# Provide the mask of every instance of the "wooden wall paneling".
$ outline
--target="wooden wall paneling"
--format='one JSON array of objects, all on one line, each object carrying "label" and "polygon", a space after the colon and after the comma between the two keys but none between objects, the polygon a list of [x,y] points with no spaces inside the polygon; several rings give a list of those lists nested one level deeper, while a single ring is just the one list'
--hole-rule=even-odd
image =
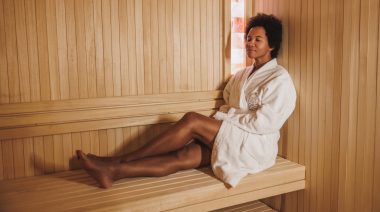
[{"label": "wooden wall paneling", "polygon": [[120,54],[120,34],[119,13],[119,7],[118,0],[111,0],[110,3],[110,11],[111,31],[111,35],[112,55],[111,53],[112,60],[112,64],[113,88],[114,92],[113,96],[121,96],[122,92],[121,87],[121,80],[120,59],[121,61]]},{"label": "wooden wall paneling", "polygon": [[24,138],[23,141],[24,158],[25,174],[26,177],[35,175],[34,170],[34,154],[33,149],[34,145],[33,142],[33,138]]},{"label": "wooden wall paneling", "polygon": [[[86,39],[85,34],[86,36],[85,28],[84,5],[84,1],[76,1],[74,0],[75,12],[75,25],[77,53],[78,76],[79,86],[78,85],[79,91],[79,98],[88,98],[88,84],[86,58]],[[111,79],[110,83],[111,81],[112,83],[112,77]]]},{"label": "wooden wall paneling", "polygon": [[[375,156],[374,161],[377,161],[374,163],[374,183],[373,187],[372,206],[372,211],[380,211],[380,201],[377,200],[379,195],[375,195],[380,193],[380,184],[379,180],[375,180],[380,178],[380,163],[376,162],[380,160],[380,131],[376,130],[375,137]],[[378,51],[377,56],[377,78],[376,95],[377,93],[376,100],[376,118],[375,129],[380,129],[380,76],[379,72],[380,62],[380,54]],[[380,35],[378,35],[377,42],[378,45],[377,48],[380,49]],[[380,15],[378,15],[378,25],[378,29],[380,29]],[[380,5],[377,7],[379,12],[380,12]]]},{"label": "wooden wall paneling", "polygon": [[[338,211],[339,187],[340,176],[339,175],[339,163],[341,151],[339,147],[340,145],[340,135],[341,117],[342,97],[342,93],[343,53],[343,28],[344,24],[343,13],[343,7],[336,6],[335,11],[335,31],[335,45],[334,54],[335,56],[333,61],[335,70],[334,71],[334,83],[333,87],[334,91],[333,97],[334,101],[333,110],[333,136],[332,155],[335,156],[335,159],[331,161],[332,165],[332,172],[331,203],[331,211]],[[336,1],[336,5],[343,5],[343,0]]]},{"label": "wooden wall paneling", "polygon": [[331,211],[331,202],[332,180],[332,160],[338,160],[338,154],[332,155],[334,144],[339,140],[333,140],[333,118],[337,118],[335,117],[333,112],[334,106],[334,98],[333,94],[334,90],[334,80],[338,81],[340,79],[335,79],[334,76],[336,71],[335,66],[335,42],[337,42],[335,38],[335,27],[336,29],[335,21],[335,9],[336,11],[335,1],[329,1],[325,2],[327,9],[327,20],[324,25],[327,25],[327,31],[326,52],[325,56],[326,62],[326,106],[325,116],[326,121],[325,128],[325,143],[323,153],[324,151],[324,166],[323,164],[324,171],[323,188],[324,186],[322,197],[323,195],[323,200],[322,211]]},{"label": "wooden wall paneling", "polygon": [[[307,152],[306,147],[306,143],[308,142],[307,137],[307,104],[308,106],[307,99],[308,101],[307,94],[307,76],[308,78],[307,71],[307,38],[307,15],[308,1],[302,1],[300,7],[301,9],[299,17],[300,17],[300,48],[301,46],[300,53],[300,62],[299,60],[300,68],[300,76],[299,107],[299,114],[300,118],[299,123],[299,152],[298,150],[299,157],[298,162],[301,164],[306,164],[306,157]],[[304,211],[305,202],[304,201],[305,191],[303,190],[298,192],[297,193],[297,198],[298,202],[297,211]],[[274,10],[277,11],[277,2],[275,2]]]},{"label": "wooden wall paneling", "polygon": [[5,34],[4,6],[3,1],[0,1],[0,53],[0,104],[9,103],[9,97],[8,72],[7,57],[7,53],[6,44],[7,46]]},{"label": "wooden wall paneling", "polygon": [[40,96],[40,79],[39,81],[40,76],[38,60],[37,32],[36,29],[37,29],[36,16],[36,5],[35,1],[25,1],[26,21],[27,34],[28,52],[29,63],[30,79],[30,96],[32,102],[40,101],[41,97]]},{"label": "wooden wall paneling", "polygon": [[[294,32],[294,79],[295,87],[298,88],[298,95],[303,88],[301,86],[301,44],[301,10],[302,0],[296,0],[294,5],[299,5],[295,8],[294,27],[295,25]],[[294,130],[293,136],[294,142],[292,151],[292,155],[293,161],[299,162],[299,149],[300,141],[299,137],[300,129],[300,104],[301,98],[297,98],[296,107],[295,111],[293,112],[294,122],[293,130]],[[273,0],[270,6],[272,12],[273,10]]]},{"label": "wooden wall paneling", "polygon": [[200,51],[201,61],[201,86],[201,90],[204,91],[208,90],[208,64],[207,53],[208,55],[207,46],[207,33],[209,33],[209,31],[207,25],[207,1],[200,1],[200,16],[201,34],[200,41],[201,47],[200,45],[201,53]]},{"label": "wooden wall paneling", "polygon": [[172,9],[173,13],[173,48],[174,46],[173,53],[174,57],[173,64],[174,70],[173,68],[174,74],[174,90],[175,92],[179,92],[181,88],[180,89],[181,79],[180,71],[181,67],[181,50],[180,29],[180,11],[179,0],[173,0],[173,5]]},{"label": "wooden wall paneling", "polygon": [[107,130],[99,130],[99,155],[102,156],[107,156],[108,154],[108,145],[107,143],[108,139],[107,134]]},{"label": "wooden wall paneling", "polygon": [[193,43],[194,51],[194,87],[193,91],[201,91],[201,81],[202,77],[201,72],[201,21],[200,23],[201,15],[201,11],[200,4],[201,4],[199,0],[195,0],[194,3],[194,8],[193,12],[194,20],[194,45]]},{"label": "wooden wall paneling", "polygon": [[[225,19],[226,13],[225,9],[226,7],[230,8],[230,5],[226,6],[226,2],[224,1],[219,1],[219,17],[218,19],[219,31],[218,56],[218,80],[219,78],[218,84],[216,89],[224,89],[225,81],[226,81],[225,74],[224,66],[225,62],[225,44],[224,42],[226,38],[225,37],[225,29],[226,25],[224,21]],[[229,11],[227,16],[230,17],[230,13]],[[231,5],[231,2],[227,3]]]},{"label": "wooden wall paneling", "polygon": [[95,55],[96,57],[95,40],[94,15],[94,5],[92,0],[85,0],[84,3],[85,26],[85,31],[86,31],[85,35],[86,45],[86,64],[87,70],[88,92],[88,97],[93,98],[97,97],[97,87],[96,82],[97,84],[96,67],[96,62]]},{"label": "wooden wall paneling", "polygon": [[[358,17],[359,42],[358,67],[357,71],[358,75],[357,81],[358,85],[357,122],[357,128],[356,126],[357,133],[355,143],[356,141],[356,159],[355,163],[356,167],[355,171],[354,188],[355,193],[354,198],[354,205],[355,211],[362,210],[366,208],[363,203],[363,195],[366,196],[363,191],[367,189],[364,188],[364,175],[365,165],[364,161],[366,157],[371,157],[370,153],[369,155],[364,155],[365,147],[369,141],[369,135],[366,135],[366,128],[370,126],[367,125],[368,120],[368,116],[370,111],[366,111],[366,105],[368,102],[366,88],[368,82],[367,79],[367,71],[368,65],[366,60],[368,48],[367,44],[368,40],[367,34],[368,32],[368,26],[365,24],[368,23],[368,0],[364,0],[359,2],[359,8],[360,6]],[[365,203],[367,205],[371,204],[370,200],[367,199]]]},{"label": "wooden wall paneling", "polygon": [[[314,35],[313,30],[314,32],[314,24],[312,15],[313,13],[313,1],[308,0],[307,4],[307,14],[308,12],[307,21],[307,52],[306,63],[307,81],[306,94],[307,98],[306,103],[306,129],[305,160],[305,164],[307,167],[311,167],[312,138],[313,108],[312,103],[313,81],[313,74],[312,70],[313,64],[313,50],[312,46],[313,46]],[[310,201],[311,191],[310,192],[311,169],[307,169],[305,175],[306,173],[306,187],[304,199],[303,198],[304,204],[304,209],[305,211],[309,210],[310,205]]]},{"label": "wooden wall paneling", "polygon": [[3,156],[4,154],[2,150],[2,145],[3,141],[1,139],[0,141],[0,180],[3,180],[4,178],[4,173],[3,169],[4,165],[3,160]]},{"label": "wooden wall paneling", "polygon": [[[368,0],[364,0],[359,3],[360,7],[358,16],[359,16],[358,26],[359,32],[359,44],[358,48],[359,52],[357,61],[360,68],[358,70],[358,76],[357,80],[358,86],[357,120],[357,124],[356,153],[356,159],[355,163],[356,167],[355,172],[354,189],[356,194],[354,200],[355,211],[362,210],[367,207],[365,207],[362,201],[363,195],[366,196],[364,193],[365,189],[364,185],[365,158],[372,156],[369,154],[364,156],[365,147],[369,142],[370,138],[368,137],[371,135],[366,135],[366,128],[368,128],[369,111],[366,111],[368,102],[367,94],[366,89],[368,81],[367,80],[367,74],[368,65],[366,60],[368,48],[367,41],[368,43],[368,26],[366,25],[368,22]],[[371,204],[370,200],[366,200],[365,203],[369,205]]]},{"label": "wooden wall paneling", "polygon": [[102,97],[106,96],[105,72],[104,62],[103,51],[104,53],[103,41],[102,12],[102,6],[101,1],[94,1],[94,17],[95,39],[95,48],[96,52],[95,57],[96,70],[97,84],[97,95],[98,97]]},{"label": "wooden wall paneling", "polygon": [[50,73],[49,69],[48,50],[47,26],[46,13],[46,4],[45,0],[36,0],[36,13],[37,35],[38,56],[40,83],[41,100],[47,101],[51,99]]},{"label": "wooden wall paneling", "polygon": [[25,177],[24,155],[24,145],[22,139],[16,139],[11,141],[12,143],[13,151],[14,177],[17,178]]},{"label": "wooden wall paneling", "polygon": [[148,0],[143,0],[142,9],[143,39],[143,46],[144,70],[143,68],[144,74],[144,94],[151,94],[153,93],[152,76],[152,70],[151,63],[152,65],[151,37],[151,16],[150,1]]},{"label": "wooden wall paneling", "polygon": [[69,85],[68,64],[68,57],[67,59],[68,53],[67,33],[66,26],[66,21],[65,2],[63,1],[58,1],[56,2],[56,6],[57,30],[58,52],[58,65],[60,84],[60,93],[61,99],[69,99],[70,97]]},{"label": "wooden wall paneling", "polygon": [[121,0],[123,1],[119,1],[118,12],[119,16],[120,34],[120,71],[121,79],[121,95],[123,96],[130,95],[130,82],[135,81],[134,78],[130,78],[129,69],[129,57],[128,40],[132,38],[130,38],[128,32],[128,15],[126,11],[128,11],[127,4],[127,0]]},{"label": "wooden wall paneling", "polygon": [[[289,47],[288,51],[289,55],[294,56],[288,58],[288,71],[292,77],[295,86],[298,93],[300,91],[297,64],[299,64],[299,43],[297,38],[299,38],[299,24],[297,21],[297,17],[299,17],[299,6],[295,7],[289,7],[288,26],[288,32],[289,34],[287,39]],[[287,136],[283,139],[286,139],[286,148],[286,157],[293,161],[297,161],[298,150],[298,146],[297,137],[298,137],[297,126],[299,119],[299,98],[297,98],[296,107],[292,115],[289,119],[287,125]],[[284,211],[293,211],[297,210],[297,193],[291,193],[284,196],[283,207]],[[271,6],[267,1],[264,1],[264,7],[268,14]],[[289,1],[289,5],[301,5],[296,0]]]},{"label": "wooden wall paneling", "polygon": [[[361,30],[360,38],[361,42],[360,53],[360,69],[365,67],[366,72],[363,72],[364,81],[359,78],[359,83],[365,83],[359,86],[363,90],[362,94],[365,98],[365,101],[361,102],[363,110],[359,112],[365,112],[362,119],[364,122],[362,127],[360,121],[358,124],[358,130],[361,130],[360,137],[357,138],[359,142],[364,136],[363,149],[363,158],[361,161],[363,164],[361,172],[362,178],[360,196],[359,198],[361,210],[368,211],[372,210],[372,198],[373,194],[372,192],[374,177],[373,179],[374,171],[373,166],[375,162],[374,160],[375,156],[374,155],[376,126],[376,90],[373,88],[376,88],[377,56],[378,52],[377,45],[378,33],[377,18],[379,15],[378,9],[379,1],[362,1],[361,3],[360,22]],[[358,150],[360,145],[357,145]],[[361,95],[359,92],[359,99]]]},{"label": "wooden wall paneling", "polygon": [[62,135],[53,135],[53,147],[52,151],[54,156],[54,171],[56,172],[63,171],[64,169],[64,161],[65,161],[63,149],[63,139]]},{"label": "wooden wall paneling", "polygon": [[[71,153],[72,157],[76,158],[76,150],[78,150],[82,149],[82,140],[81,133],[79,132],[74,132],[76,133],[71,133],[72,148]],[[80,168],[79,164],[74,162],[71,168],[76,169]]]},{"label": "wooden wall paneling", "polygon": [[165,6],[166,14],[165,12],[166,32],[166,64],[167,84],[167,93],[171,93],[175,91],[174,72],[174,37],[173,32],[174,28],[173,23],[173,0],[165,0]]},{"label": "wooden wall paneling", "polygon": [[[352,158],[355,158],[354,139],[356,136],[356,111],[357,101],[355,98],[355,91],[357,87],[354,80],[357,76],[354,69],[355,57],[353,50],[357,50],[357,44],[352,42],[357,42],[355,30],[355,18],[352,11],[353,3],[351,1],[344,5],[344,15],[343,48],[343,61],[342,84],[341,124],[340,133],[340,147],[339,170],[339,176],[343,176],[339,180],[339,191],[340,195],[338,201],[338,211],[352,211],[354,207],[354,201],[350,201],[353,199],[353,193],[352,181],[355,177],[355,173],[352,173],[355,168],[354,162]],[[350,154],[350,157],[345,156]]]},{"label": "wooden wall paneling", "polygon": [[320,23],[319,32],[320,32],[319,37],[320,37],[319,46],[319,62],[319,90],[318,111],[319,115],[318,122],[318,131],[317,166],[316,196],[316,211],[321,211],[325,203],[323,193],[324,195],[324,189],[325,181],[324,183],[325,167],[325,152],[324,154],[326,140],[325,136],[326,116],[326,73],[327,65],[326,67],[327,43],[327,28],[328,24],[327,20],[328,16],[328,1],[322,0],[319,7],[320,12],[318,12],[319,16]]},{"label": "wooden wall paneling", "polygon": [[143,6],[142,1],[135,1],[135,11],[136,31],[136,46],[137,66],[137,90],[138,94],[144,94],[145,90],[145,81],[144,83],[145,75],[145,71],[144,63],[145,65],[144,58],[144,43],[143,30],[142,26],[144,22],[143,15]]},{"label": "wooden wall paneling", "polygon": [[15,16],[14,12],[15,10],[14,5],[14,1],[8,0],[4,0],[3,5],[5,24],[5,31],[7,56],[8,78],[9,92],[10,98],[10,103],[20,102],[20,97],[21,95],[20,90],[19,73],[17,49],[16,29]]},{"label": "wooden wall paneling", "polygon": [[134,126],[129,128],[130,129],[130,133],[128,142],[127,143],[127,147],[126,152],[128,153],[138,149],[139,145],[138,138],[139,135],[138,130],[138,126]]},{"label": "wooden wall paneling", "polygon": [[206,41],[207,57],[206,55],[207,61],[207,74],[208,72],[207,79],[207,90],[213,90],[214,82],[214,74],[213,69],[214,71],[213,52],[213,39],[214,41],[213,32],[213,0],[206,0],[207,4],[206,5]]},{"label": "wooden wall paneling", "polygon": [[60,100],[60,81],[59,77],[58,56],[58,44],[57,35],[56,4],[56,0],[46,0],[46,12],[47,34],[47,40],[49,68],[50,76],[51,100]]},{"label": "wooden wall paneling", "polygon": [[[231,72],[231,50],[231,38],[230,40],[231,34],[231,1],[227,0],[223,0],[223,20],[222,22],[224,23],[223,28],[223,40],[222,45],[223,49],[221,49],[222,59],[222,64],[221,66],[223,70],[223,76],[221,76],[223,83],[227,83],[226,82],[230,76]],[[246,14],[250,16],[252,16],[253,10],[254,10],[252,0],[248,0],[249,4],[247,4],[246,10]],[[249,8],[253,8],[252,10],[247,9]]]},{"label": "wooden wall paneling", "polygon": [[13,140],[3,140],[1,141],[2,147],[2,154],[3,172],[3,179],[14,179],[15,175],[14,161],[13,144]]},{"label": "wooden wall paneling", "polygon": [[158,23],[158,47],[159,53],[158,51],[159,71],[159,93],[168,93],[168,79],[167,74],[168,76],[167,59],[167,47],[169,42],[167,41],[166,34],[167,29],[166,28],[166,13],[167,15],[166,6],[166,1],[164,0],[158,0],[157,4],[158,18],[157,17]]},{"label": "wooden wall paneling", "polygon": [[148,132],[148,130],[151,130],[152,126],[153,125],[142,125],[137,127],[138,131],[138,135],[136,141],[137,141],[136,148],[137,149],[138,149],[143,146],[148,142],[149,142],[152,135],[151,131]]},{"label": "wooden wall paneling", "polygon": [[[278,15],[278,17],[282,20],[283,30],[283,35],[282,42],[280,50],[279,55],[281,55],[278,59],[278,63],[285,67],[288,67],[288,25],[289,19],[288,21],[289,13],[289,5],[288,3],[284,1],[280,1],[279,6],[281,9]],[[286,157],[287,139],[287,134],[288,122],[286,122],[282,128],[281,132],[281,136],[279,142],[279,154],[284,157]],[[263,6],[263,2],[259,1],[257,2],[255,1],[254,7],[258,10],[252,13],[255,15],[264,10]]]},{"label": "wooden wall paneling", "polygon": [[105,82],[106,96],[113,96],[115,91],[114,92],[113,75],[113,70],[112,49],[112,35],[111,14],[110,1],[102,1],[102,12],[103,44],[103,54],[104,62]]},{"label": "wooden wall paneling", "polygon": [[99,143],[100,145],[99,136],[99,131],[97,130],[93,130],[95,131],[90,131],[90,137],[91,147],[91,151],[89,151],[93,154],[98,155],[100,154]]},{"label": "wooden wall paneling", "polygon": [[312,112],[313,110],[312,119],[312,140],[311,149],[312,147],[311,156],[311,161],[310,196],[310,200],[309,211],[316,211],[317,207],[317,198],[318,166],[318,145],[320,137],[318,128],[318,124],[320,120],[319,109],[319,91],[320,63],[320,55],[319,53],[320,49],[321,21],[320,23],[321,13],[321,7],[320,2],[316,1],[313,4],[313,9],[314,13],[313,18],[313,34],[314,32],[313,41],[313,54],[312,62],[313,64],[312,68],[313,76],[312,101]]},{"label": "wooden wall paneling", "polygon": [[185,92],[183,91],[188,91],[188,58],[188,46],[187,41],[190,37],[189,35],[188,37],[187,26],[187,3],[186,3],[182,0],[182,3],[179,3],[179,23],[180,51],[180,67],[179,71],[180,81],[180,91]]},{"label": "wooden wall paneling", "polygon": [[81,149],[86,153],[91,152],[91,141],[90,132],[88,131],[83,131],[85,132],[81,132]]},{"label": "wooden wall paneling", "polygon": [[358,148],[357,140],[359,135],[358,126],[360,121],[359,116],[359,99],[360,101],[359,92],[360,92],[359,88],[360,66],[360,61],[359,59],[360,53],[360,2],[359,1],[352,1],[352,10],[348,12],[348,15],[351,11],[352,22],[350,23],[352,26],[350,36],[351,34],[351,42],[355,43],[351,47],[349,74],[351,75],[350,82],[349,92],[351,97],[349,101],[350,109],[350,113],[349,115],[350,119],[347,155],[350,155],[346,162],[347,166],[346,175],[346,196],[345,203],[347,211],[357,211],[358,207],[356,200],[358,197],[355,192],[360,192],[360,190],[356,191],[355,189],[355,185],[361,171],[359,171],[362,167],[358,166],[357,160],[360,158],[361,151]]},{"label": "wooden wall paneling", "polygon": [[137,89],[138,91],[137,82],[137,70],[138,72],[137,65],[137,47],[136,30],[137,26],[135,20],[135,7],[134,0],[127,0],[127,13],[126,11],[127,19],[127,24],[128,28],[127,30],[128,36],[127,34],[128,48],[128,71],[129,75],[128,76],[128,80],[130,95],[137,95]]},{"label": "wooden wall paneling", "polygon": [[34,174],[37,175],[43,175],[45,171],[44,156],[44,148],[43,137],[34,137],[33,139],[33,143],[34,161]]},{"label": "wooden wall paneling", "polygon": [[[7,56],[6,44],[7,45],[5,30],[6,30],[5,24],[4,9],[3,0],[1,0],[0,3],[0,104],[9,103],[9,92],[8,77]],[[0,175],[1,178],[3,176],[1,175]]]},{"label": "wooden wall paneling", "polygon": [[187,4],[186,8],[187,8],[186,14],[187,26],[187,34],[186,32],[187,38],[187,58],[186,56],[187,62],[187,77],[188,91],[194,91],[195,85],[195,80],[194,82],[195,74],[195,69],[194,71],[195,65],[195,60],[194,47],[195,43],[194,36],[195,36],[194,31],[195,26],[194,21],[194,11],[195,13],[194,6],[194,1],[192,0],[187,0],[186,4]]},{"label": "wooden wall paneling", "polygon": [[69,1],[65,1],[66,21],[67,45],[68,69],[69,85],[70,99],[75,99],[79,98],[79,88],[78,65],[77,48],[76,33],[75,9],[75,7],[74,0],[67,0]]},{"label": "wooden wall paneling", "polygon": [[128,149],[129,151],[129,146],[131,143],[131,127],[125,127],[120,129],[122,129],[122,136],[123,140],[122,147],[120,151],[121,151],[121,154],[125,154],[129,152]]},{"label": "wooden wall paneling", "polygon": [[54,143],[53,136],[49,135],[50,136],[43,136],[44,155],[43,161],[44,163],[44,174],[49,174],[54,172],[55,171],[55,167],[54,162],[55,164],[54,157]]},{"label": "wooden wall paneling", "polygon": [[73,156],[73,152],[72,137],[71,133],[65,133],[67,134],[62,134],[62,145],[63,159],[64,157],[63,164],[63,169],[65,170],[69,170],[70,168],[70,160],[71,160]]},{"label": "wooden wall paneling", "polygon": [[213,9],[212,13],[213,21],[213,43],[213,74],[214,78],[212,91],[213,90],[215,90],[219,88],[221,83],[220,74],[221,69],[220,64],[220,53],[221,49],[220,47],[222,44],[221,39],[222,41],[222,34],[221,27],[222,23],[221,20],[220,5],[221,1],[219,0],[214,0],[213,3]]},{"label": "wooden wall paneling", "polygon": [[26,28],[26,24],[25,5],[24,0],[14,0],[15,8],[15,17],[16,27],[17,45],[19,73],[20,87],[20,98],[21,102],[30,102],[30,76],[28,54],[28,48]]},{"label": "wooden wall paneling", "polygon": [[[377,56],[377,78],[376,95],[377,93],[376,100],[376,118],[375,129],[380,129],[380,76],[379,72],[380,62],[380,54],[378,51]],[[376,194],[380,194],[380,183],[378,180],[374,180],[373,190],[372,203],[372,211],[379,211],[380,209],[380,201],[377,201],[378,196]],[[376,130],[375,137],[375,156],[374,161],[380,161],[380,131]],[[380,177],[380,163],[376,162],[374,164],[374,179],[379,179]],[[380,49],[380,35],[378,35],[377,39],[377,44],[378,44],[377,48]],[[378,20],[378,29],[380,29],[380,16],[379,14],[377,18]],[[380,13],[380,4],[377,8]]]},{"label": "wooden wall paneling", "polygon": [[123,153],[124,144],[123,129],[121,128],[116,128],[115,131],[115,155],[122,155]]},{"label": "wooden wall paneling", "polygon": [[151,44],[151,63],[152,85],[152,93],[157,95],[160,91],[160,72],[159,51],[159,32],[158,28],[159,22],[158,17],[158,13],[157,8],[158,10],[157,0],[151,0],[149,4],[150,4],[150,31],[151,29],[149,36],[150,36]]}]

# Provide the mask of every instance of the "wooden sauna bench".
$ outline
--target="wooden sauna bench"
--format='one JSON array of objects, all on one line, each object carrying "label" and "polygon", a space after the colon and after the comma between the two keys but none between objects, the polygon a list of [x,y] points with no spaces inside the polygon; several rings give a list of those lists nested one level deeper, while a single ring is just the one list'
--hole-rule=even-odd
[{"label": "wooden sauna bench", "polygon": [[10,180],[0,181],[0,211],[128,211],[207,211],[227,207],[289,192],[305,189],[305,167],[282,158],[278,157],[275,166],[263,172],[246,176],[236,188],[227,188],[222,182],[215,178],[210,169],[198,169],[184,171],[164,177],[156,178],[133,178],[118,180],[111,189],[102,189],[98,188],[95,181],[86,174],[83,170],[67,171],[50,175],[46,175]]}]

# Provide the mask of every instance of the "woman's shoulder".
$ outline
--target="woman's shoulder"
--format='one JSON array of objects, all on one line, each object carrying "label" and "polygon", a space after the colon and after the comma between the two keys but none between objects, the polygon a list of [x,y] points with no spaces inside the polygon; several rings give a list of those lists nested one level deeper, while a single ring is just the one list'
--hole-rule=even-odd
[{"label": "woman's shoulder", "polygon": [[289,73],[287,69],[286,69],[282,66],[277,64],[272,70],[272,74],[278,77],[280,77],[291,78]]}]

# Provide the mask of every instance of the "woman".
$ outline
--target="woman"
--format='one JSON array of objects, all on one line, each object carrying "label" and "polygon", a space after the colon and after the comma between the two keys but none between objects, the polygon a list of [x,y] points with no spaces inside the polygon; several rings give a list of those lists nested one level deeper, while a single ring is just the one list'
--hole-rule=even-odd
[{"label": "woman", "polygon": [[295,108],[296,94],[293,83],[287,71],[277,64],[276,58],[282,41],[282,24],[277,18],[271,15],[259,14],[249,20],[246,30],[246,49],[248,57],[255,60],[255,64],[240,71],[234,75],[228,83],[223,94],[226,104],[211,118],[192,112],[188,113],[170,129],[151,141],[139,150],[119,157],[100,157],[90,154],[84,154],[81,150],[77,150],[77,155],[82,167],[96,180],[102,188],[109,188],[115,180],[128,177],[155,176],[164,176],[181,170],[201,167],[211,165],[216,176],[234,188],[242,178],[249,173],[256,173],[274,165],[277,153],[277,144],[280,135],[279,130]]}]

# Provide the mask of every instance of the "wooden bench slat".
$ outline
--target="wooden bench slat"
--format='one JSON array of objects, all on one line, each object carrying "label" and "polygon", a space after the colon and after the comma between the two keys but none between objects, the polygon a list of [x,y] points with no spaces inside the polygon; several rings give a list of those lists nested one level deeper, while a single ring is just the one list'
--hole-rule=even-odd
[{"label": "wooden bench slat", "polygon": [[235,206],[231,206],[226,208],[210,211],[213,212],[276,212],[276,211],[265,204],[259,201],[252,201],[254,202],[250,202],[242,204],[240,204]]},{"label": "wooden bench slat", "polygon": [[13,180],[0,181],[0,211],[22,211],[26,210],[55,211],[70,210],[74,211],[93,210],[105,211],[114,210],[125,210],[129,208],[136,210],[151,210],[156,211],[167,210],[188,211],[208,208],[208,210],[233,205],[304,188],[305,167],[281,158],[278,158],[275,166],[263,172],[245,177],[235,189],[226,189],[225,185],[213,176],[211,169],[189,170],[159,178],[134,178],[117,181],[112,188],[106,190],[97,188],[95,182],[83,171],[72,171],[50,175]]}]

